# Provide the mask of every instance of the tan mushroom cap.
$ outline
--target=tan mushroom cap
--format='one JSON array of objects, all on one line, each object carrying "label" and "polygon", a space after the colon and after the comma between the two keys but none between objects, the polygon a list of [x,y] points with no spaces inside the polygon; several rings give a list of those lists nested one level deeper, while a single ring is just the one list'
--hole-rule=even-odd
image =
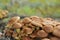
[{"label": "tan mushroom cap", "polygon": [[60,26],[56,26],[55,28],[54,26],[53,35],[54,35],[58,37],[60,37]]},{"label": "tan mushroom cap", "polygon": [[28,37],[23,37],[22,40],[32,40]]},{"label": "tan mushroom cap", "polygon": [[37,35],[35,34],[31,34],[30,37],[33,38],[37,37]]},{"label": "tan mushroom cap", "polygon": [[41,39],[44,40],[51,40],[47,38],[43,38],[45,39]]},{"label": "tan mushroom cap", "polygon": [[22,24],[18,23],[15,23],[13,26],[13,28],[17,29],[22,27]]},{"label": "tan mushroom cap", "polygon": [[51,37],[50,40],[60,40],[60,38],[55,37]]},{"label": "tan mushroom cap", "polygon": [[48,34],[49,33],[53,32],[54,29],[52,25],[46,25],[42,27],[44,31],[45,30]]},{"label": "tan mushroom cap", "polygon": [[44,30],[39,30],[37,33],[38,36],[41,37],[47,37],[48,36],[48,32],[47,34]]},{"label": "tan mushroom cap", "polygon": [[15,32],[13,32],[12,36],[13,38],[17,37],[18,34]]},{"label": "tan mushroom cap", "polygon": [[8,12],[7,10],[3,10],[2,13],[3,16],[6,17]]},{"label": "tan mushroom cap", "polygon": [[20,21],[20,17],[18,16],[14,16],[16,17],[12,17],[9,21],[7,25],[7,27],[11,26],[12,25],[18,21],[19,19]]},{"label": "tan mushroom cap", "polygon": [[23,33],[30,34],[34,31],[30,28],[26,27],[24,27],[23,31],[25,32]]},{"label": "tan mushroom cap", "polygon": [[27,17],[22,20],[23,23],[27,23],[31,22],[31,19]]}]

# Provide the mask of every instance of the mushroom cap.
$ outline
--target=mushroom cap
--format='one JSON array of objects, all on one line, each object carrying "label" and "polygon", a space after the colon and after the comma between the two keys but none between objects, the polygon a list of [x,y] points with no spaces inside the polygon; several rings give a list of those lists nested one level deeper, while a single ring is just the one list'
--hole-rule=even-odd
[{"label": "mushroom cap", "polygon": [[47,38],[43,38],[45,39],[41,39],[44,40],[51,40]]},{"label": "mushroom cap", "polygon": [[47,37],[48,36],[48,32],[47,34],[44,30],[39,30],[37,33],[38,36],[41,37]]},{"label": "mushroom cap", "polygon": [[54,35],[58,37],[60,37],[60,26],[56,26],[55,28],[54,26],[53,35]]},{"label": "mushroom cap", "polygon": [[20,21],[20,17],[18,16],[14,16],[16,17],[12,17],[9,21],[7,25],[7,27],[11,26],[17,22],[19,19]]}]

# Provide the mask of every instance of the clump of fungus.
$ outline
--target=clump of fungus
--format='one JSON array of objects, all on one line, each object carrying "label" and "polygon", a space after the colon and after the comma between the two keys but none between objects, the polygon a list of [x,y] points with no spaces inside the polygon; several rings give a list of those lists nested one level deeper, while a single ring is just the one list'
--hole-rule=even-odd
[{"label": "clump of fungus", "polygon": [[[11,18],[8,23],[8,22],[5,30],[6,31],[5,34],[6,34],[6,36],[10,36],[10,37],[13,37],[14,39],[16,39],[16,40],[35,40],[35,38],[40,38],[41,40],[59,40],[60,39],[60,23],[50,18],[41,18],[37,16],[26,17],[26,18],[20,19],[20,17],[19,16],[16,16]],[[38,39],[36,39],[36,40],[38,40]],[[7,30],[7,31],[6,30]],[[50,36],[49,36],[50,35]]]},{"label": "clump of fungus", "polygon": [[2,19],[6,17],[7,17],[8,11],[6,10],[1,10],[0,8],[0,19]]}]

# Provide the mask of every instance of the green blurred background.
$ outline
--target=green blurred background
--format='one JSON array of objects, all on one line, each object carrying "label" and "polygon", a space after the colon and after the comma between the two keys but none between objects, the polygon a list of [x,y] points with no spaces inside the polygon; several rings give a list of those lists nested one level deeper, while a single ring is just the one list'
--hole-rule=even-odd
[{"label": "green blurred background", "polygon": [[9,15],[15,14],[27,16],[31,16],[35,15],[43,17],[47,17],[60,18],[60,0],[0,0],[0,9],[7,10],[9,11]]}]

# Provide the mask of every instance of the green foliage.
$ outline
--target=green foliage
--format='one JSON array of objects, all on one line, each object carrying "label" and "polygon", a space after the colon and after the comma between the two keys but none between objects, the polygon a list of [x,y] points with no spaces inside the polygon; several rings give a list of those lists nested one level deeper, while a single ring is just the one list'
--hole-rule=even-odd
[{"label": "green foliage", "polygon": [[[25,0],[27,1],[21,0],[0,0],[0,9],[5,9],[9,11],[11,13],[17,13],[19,15],[29,15],[27,16],[35,15],[40,16],[38,15],[45,17],[45,16],[49,16],[52,17],[50,16],[55,17],[60,17],[60,5],[59,7],[60,3],[60,0]],[[11,3],[14,2],[13,4]]]}]

